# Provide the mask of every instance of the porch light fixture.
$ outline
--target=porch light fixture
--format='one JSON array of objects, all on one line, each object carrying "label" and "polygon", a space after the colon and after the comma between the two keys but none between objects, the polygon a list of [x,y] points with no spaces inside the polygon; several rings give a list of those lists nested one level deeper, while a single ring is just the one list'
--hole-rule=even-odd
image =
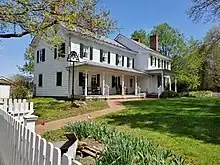
[{"label": "porch light fixture", "polygon": [[71,100],[73,104],[74,98],[74,70],[75,62],[79,62],[79,57],[75,51],[71,51],[68,55],[67,58],[67,62],[72,62],[73,67],[72,76],[72,91]]}]

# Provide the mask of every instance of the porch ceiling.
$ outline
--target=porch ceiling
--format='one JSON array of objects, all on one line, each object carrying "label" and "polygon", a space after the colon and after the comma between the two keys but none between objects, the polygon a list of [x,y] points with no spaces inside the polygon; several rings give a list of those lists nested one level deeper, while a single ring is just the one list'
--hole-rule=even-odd
[{"label": "porch ceiling", "polygon": [[[136,70],[129,68],[122,67],[118,66],[111,65],[103,63],[94,62],[88,61],[83,61],[85,62],[76,63],[75,66],[78,67],[83,66],[87,66],[100,69],[100,68],[104,70],[102,71],[114,71],[112,72],[116,71],[120,72],[127,73],[134,75],[138,75],[136,74],[142,75],[146,75],[146,73]],[[68,66],[71,67],[73,66]]]},{"label": "porch ceiling", "polygon": [[152,75],[158,74],[162,74],[163,72],[164,75],[168,75],[175,76],[176,74],[176,73],[170,70],[162,69],[156,69],[152,70],[146,70],[145,73]]}]

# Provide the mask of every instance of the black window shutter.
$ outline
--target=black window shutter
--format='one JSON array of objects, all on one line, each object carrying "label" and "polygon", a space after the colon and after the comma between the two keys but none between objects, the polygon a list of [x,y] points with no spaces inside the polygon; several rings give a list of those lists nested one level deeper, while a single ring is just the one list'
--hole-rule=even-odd
[{"label": "black window shutter", "polygon": [[93,47],[90,47],[90,60],[93,60]]},{"label": "black window shutter", "polygon": [[134,70],[134,58],[132,61],[132,67]]},{"label": "black window shutter", "polygon": [[42,87],[43,83],[43,75],[41,74],[39,74],[39,75],[38,79],[39,77],[38,82],[38,86],[41,87]]},{"label": "black window shutter", "polygon": [[60,57],[64,58],[65,56],[65,43],[63,43],[60,45],[59,56]]},{"label": "black window shutter", "polygon": [[100,62],[103,62],[103,51],[104,50],[100,49]]},{"label": "black window shutter", "polygon": [[97,74],[97,86],[100,87],[100,74]]},{"label": "black window shutter", "polygon": [[112,88],[116,87],[115,86],[115,76],[112,76]]},{"label": "black window shutter", "polygon": [[42,49],[42,62],[46,61],[45,60],[45,49]]},{"label": "black window shutter", "polygon": [[124,56],[122,56],[122,66],[124,66]]},{"label": "black window shutter", "polygon": [[108,64],[110,64],[110,52],[108,52]]},{"label": "black window shutter", "polygon": [[54,51],[54,59],[57,59],[57,48],[56,47],[58,46],[55,46]]},{"label": "black window shutter", "polygon": [[83,86],[83,73],[81,72],[79,72],[79,86]]},{"label": "black window shutter", "polygon": [[129,68],[130,67],[129,64],[130,59],[131,58],[127,57],[127,67]]},{"label": "black window shutter", "polygon": [[56,82],[56,86],[62,86],[62,72],[57,72]]},{"label": "black window shutter", "polygon": [[120,55],[116,54],[116,64],[117,66],[119,61],[118,60],[118,56]]},{"label": "black window shutter", "polygon": [[157,60],[155,56],[155,58],[155,66],[156,68],[156,64]]},{"label": "black window shutter", "polygon": [[61,45],[61,49],[62,55],[65,55],[66,51],[65,50],[65,43],[62,43]]},{"label": "black window shutter", "polygon": [[80,58],[83,58],[83,50],[84,46],[81,42],[80,44]]},{"label": "black window shutter", "polygon": [[150,56],[151,63],[151,67],[153,64],[153,58],[154,57]]},{"label": "black window shutter", "polygon": [[37,63],[39,63],[39,51],[37,51]]}]

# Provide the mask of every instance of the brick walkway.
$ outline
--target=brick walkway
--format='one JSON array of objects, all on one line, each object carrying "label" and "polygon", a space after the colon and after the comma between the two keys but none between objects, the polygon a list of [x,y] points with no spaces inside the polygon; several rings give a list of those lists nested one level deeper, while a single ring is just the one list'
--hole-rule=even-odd
[{"label": "brick walkway", "polygon": [[[122,104],[123,101],[127,101],[134,100],[134,99],[125,100],[121,99],[123,100],[107,100],[107,101],[109,108],[104,109],[102,110],[96,111],[89,113],[83,114],[81,115],[68,118],[57,120],[46,123],[46,126],[45,124],[44,128],[40,125],[36,125],[36,132],[39,134],[41,134],[45,132],[46,131],[56,130],[61,128],[69,123],[75,122],[77,121],[81,121],[88,120],[88,115],[90,115],[92,119],[109,114],[110,113],[119,111],[125,108]],[[135,100],[137,100],[136,98]]]}]

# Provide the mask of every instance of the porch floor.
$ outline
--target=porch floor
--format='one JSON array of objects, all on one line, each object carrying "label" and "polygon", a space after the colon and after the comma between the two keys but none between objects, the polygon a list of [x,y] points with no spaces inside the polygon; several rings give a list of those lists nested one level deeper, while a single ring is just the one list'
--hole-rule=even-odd
[{"label": "porch floor", "polygon": [[111,95],[107,96],[103,95],[94,95],[82,96],[80,97],[84,97],[86,99],[130,99],[141,98],[145,98],[145,95],[141,94],[139,95],[141,96],[135,95]]}]

